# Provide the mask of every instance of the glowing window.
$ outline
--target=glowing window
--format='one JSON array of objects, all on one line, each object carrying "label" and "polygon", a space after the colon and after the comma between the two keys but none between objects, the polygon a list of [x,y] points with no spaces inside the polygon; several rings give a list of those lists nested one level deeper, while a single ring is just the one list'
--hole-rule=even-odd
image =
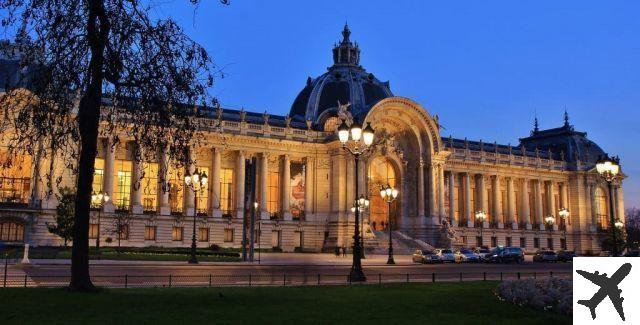
[{"label": "glowing window", "polygon": [[144,211],[156,211],[157,207],[158,191],[158,168],[159,168],[157,163],[144,163],[144,175],[140,182],[140,187],[142,191],[142,203]]},{"label": "glowing window", "polygon": [[232,214],[233,209],[233,169],[222,168],[220,172],[220,208],[224,214]]},{"label": "glowing window", "polygon": [[5,152],[0,152],[0,182],[0,202],[5,203],[28,203],[31,193],[31,176],[32,158],[28,155],[15,156],[11,157]]},{"label": "glowing window", "polygon": [[[199,215],[207,215],[209,206],[209,183],[210,179],[209,178],[206,185],[202,187],[202,190],[197,192],[197,211]],[[196,167],[200,173],[206,173],[207,177],[211,176],[208,167]]]},{"label": "glowing window", "polygon": [[24,241],[24,225],[14,222],[2,222],[0,225],[0,241],[13,242],[20,242]]},{"label": "glowing window", "polygon": [[127,160],[115,160],[116,180],[116,187],[114,195],[114,203],[119,209],[126,210],[130,205],[131,195],[132,173],[132,162]]},{"label": "glowing window", "polygon": [[[105,163],[104,160],[105,159],[97,158],[95,159],[94,168],[94,175],[93,179],[92,188],[93,193],[99,193],[103,191],[104,168]],[[110,193],[106,193],[110,195],[112,194]]]},{"label": "glowing window", "polygon": [[184,183],[183,175],[182,171],[175,168],[169,168],[168,185],[169,183],[169,203],[172,213],[181,213],[183,210],[184,193],[183,189]]},{"label": "glowing window", "polygon": [[267,181],[267,211],[272,215],[279,213],[280,184],[279,180],[280,176],[279,171],[275,170],[276,171],[269,171]]}]

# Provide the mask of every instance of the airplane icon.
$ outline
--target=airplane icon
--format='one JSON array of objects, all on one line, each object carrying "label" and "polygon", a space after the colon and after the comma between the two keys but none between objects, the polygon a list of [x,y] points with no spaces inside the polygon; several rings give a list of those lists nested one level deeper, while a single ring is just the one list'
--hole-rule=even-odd
[{"label": "airplane icon", "polygon": [[578,303],[589,308],[591,313],[592,319],[596,318],[595,308],[608,296],[622,320],[625,320],[622,304],[624,298],[621,297],[622,290],[618,288],[618,284],[629,274],[632,267],[631,263],[625,263],[609,278],[606,273],[600,275],[598,271],[591,273],[581,270],[577,270],[576,272],[593,283],[599,286],[601,288],[588,300],[579,300]]}]

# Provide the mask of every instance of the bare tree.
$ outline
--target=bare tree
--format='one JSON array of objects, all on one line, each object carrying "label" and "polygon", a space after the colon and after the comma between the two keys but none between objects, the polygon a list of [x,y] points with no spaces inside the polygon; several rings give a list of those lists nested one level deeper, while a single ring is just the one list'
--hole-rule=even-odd
[{"label": "bare tree", "polygon": [[121,239],[128,240],[130,231],[130,226],[133,219],[133,215],[128,211],[117,211],[113,217],[111,226],[108,231],[111,235],[116,236],[118,243],[118,247],[117,251],[120,252],[121,244]]},{"label": "bare tree", "polygon": [[[90,280],[89,269],[88,238],[90,200],[99,131],[108,134],[123,134],[136,140],[140,147],[152,150],[159,148],[167,149],[171,160],[179,164],[186,164],[185,149],[197,139],[195,116],[202,114],[205,107],[216,107],[216,102],[208,96],[207,89],[212,86],[217,71],[205,49],[185,35],[181,28],[170,18],[156,19],[150,14],[151,6],[143,0],[66,0],[52,1],[30,0],[2,0],[0,4],[3,25],[8,33],[14,33],[22,56],[21,66],[30,68],[32,75],[29,92],[22,89],[8,90],[0,100],[3,118],[0,127],[3,139],[12,153],[23,151],[35,156],[68,157],[67,165],[76,175],[75,223],[73,239],[70,291],[93,291],[95,287]],[[136,160],[141,159],[140,150],[136,150]],[[192,4],[197,6],[200,0],[188,0]],[[53,163],[48,172],[53,176]]]}]

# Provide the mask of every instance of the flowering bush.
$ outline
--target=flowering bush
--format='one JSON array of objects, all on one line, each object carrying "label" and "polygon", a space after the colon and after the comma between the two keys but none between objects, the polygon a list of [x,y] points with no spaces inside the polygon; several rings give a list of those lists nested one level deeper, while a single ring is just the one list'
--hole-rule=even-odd
[{"label": "flowering bush", "polygon": [[550,311],[565,315],[572,315],[572,281],[555,278],[550,279],[540,280],[529,279],[523,280],[505,281],[500,284],[496,291],[496,295],[500,300],[505,301],[521,306],[525,306],[539,310]]}]

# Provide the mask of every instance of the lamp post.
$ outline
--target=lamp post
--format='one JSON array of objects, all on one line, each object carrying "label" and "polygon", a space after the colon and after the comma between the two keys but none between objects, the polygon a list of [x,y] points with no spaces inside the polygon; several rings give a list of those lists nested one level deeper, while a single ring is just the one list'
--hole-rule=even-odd
[{"label": "lamp post", "polygon": [[386,201],[388,205],[388,221],[387,225],[389,229],[389,238],[388,259],[387,264],[391,265],[395,264],[393,253],[392,232],[391,209],[391,205],[396,199],[398,197],[399,191],[391,186],[392,185],[387,184],[387,185],[381,188],[380,193],[382,199]]},{"label": "lamp post", "polygon": [[98,230],[96,238],[96,254],[99,254],[100,246],[100,241],[101,219],[101,212],[104,206],[104,204],[110,200],[108,193],[100,191],[100,192],[92,194],[91,198],[92,204],[98,207]]},{"label": "lamp post", "polygon": [[486,219],[486,212],[485,212],[481,210],[480,211],[476,211],[475,214],[476,221],[479,222],[480,226],[480,238],[481,248],[483,245],[484,240],[483,237],[483,232],[484,224],[483,224]]},{"label": "lamp post", "polygon": [[197,196],[198,192],[203,191],[206,186],[208,182],[208,178],[205,171],[200,172],[197,168],[192,176],[187,172],[185,179],[185,184],[194,191],[194,206],[193,225],[192,234],[191,255],[188,261],[189,264],[197,264],[198,262],[196,255],[197,242],[196,241],[196,223],[198,211],[197,202]]},{"label": "lamp post", "polygon": [[567,250],[568,249],[567,236],[567,221],[570,214],[569,210],[567,208],[563,207],[558,212],[559,215],[562,221],[562,225],[561,225],[563,229],[564,245],[563,249]]},{"label": "lamp post", "polygon": [[[370,203],[369,199],[361,195],[359,199],[355,200],[351,210],[354,214],[357,208],[360,213],[364,213],[368,207],[369,207]],[[360,231],[362,235],[361,238],[360,242],[361,248],[361,258],[364,259],[366,258],[364,250],[364,215],[361,219],[360,227]]]},{"label": "lamp post", "polygon": [[[374,139],[374,131],[369,122],[366,128],[362,129],[362,125],[355,120],[349,127],[343,119],[341,124],[338,128],[338,136],[344,150],[354,156],[355,162],[355,193],[358,194],[358,178],[359,180],[358,165],[360,156],[367,153],[370,149]],[[360,209],[355,209],[355,217],[353,243],[353,259],[349,277],[351,282],[365,282],[366,278],[362,269],[361,258],[360,235],[359,223],[360,213]]]},{"label": "lamp post", "polygon": [[617,177],[620,171],[619,158],[615,157],[611,158],[607,155],[601,157],[596,164],[597,171],[602,178],[606,181],[608,185],[609,195],[610,225],[613,243],[613,256],[619,256],[617,239],[616,237],[615,216],[614,217],[615,211],[613,205],[613,184]]}]

